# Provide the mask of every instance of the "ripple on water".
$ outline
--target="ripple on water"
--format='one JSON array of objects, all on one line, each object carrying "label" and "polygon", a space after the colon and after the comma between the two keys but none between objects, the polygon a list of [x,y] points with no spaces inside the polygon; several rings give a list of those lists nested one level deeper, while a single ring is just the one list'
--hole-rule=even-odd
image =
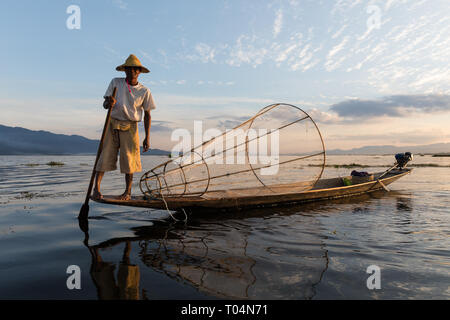
[{"label": "ripple on water", "polygon": [[[186,225],[172,223],[166,211],[122,207],[91,203],[88,234],[80,230],[77,218],[89,181],[93,159],[89,156],[66,157],[37,157],[24,161],[21,157],[4,159],[0,164],[0,197],[2,204],[0,215],[0,269],[9,275],[0,288],[0,298],[93,298],[104,297],[109,283],[94,282],[100,274],[111,279],[117,278],[118,271],[139,272],[138,295],[158,299],[194,298],[283,299],[347,299],[450,298],[449,258],[450,168],[434,167],[416,168],[412,174],[390,186],[392,192],[356,198],[279,208],[258,209],[220,214],[191,215]],[[70,295],[61,283],[65,283],[65,268],[72,264],[81,265],[85,289],[78,296]],[[392,157],[378,156],[330,156],[329,164],[367,163],[377,170],[382,170],[377,166],[392,162]],[[367,267],[374,264],[380,266],[382,277],[382,290],[374,292],[366,289]],[[104,192],[119,194],[124,186],[123,176],[116,172],[104,176],[103,187]],[[350,169],[340,168],[327,168],[327,176],[347,175]],[[144,167],[148,168],[167,158],[143,157]],[[65,162],[65,166],[53,167],[41,165],[51,161]],[[43,278],[47,282],[45,289],[33,290],[42,284]],[[23,163],[38,163],[40,166],[24,166]],[[136,180],[133,191],[139,193]],[[422,161],[434,161],[431,157]]]}]

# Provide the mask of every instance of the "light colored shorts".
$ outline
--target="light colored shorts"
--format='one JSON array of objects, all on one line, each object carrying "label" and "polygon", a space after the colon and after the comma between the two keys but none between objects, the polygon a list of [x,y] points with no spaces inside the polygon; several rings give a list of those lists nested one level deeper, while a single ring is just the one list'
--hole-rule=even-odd
[{"label": "light colored shorts", "polygon": [[102,151],[96,167],[96,171],[112,171],[117,169],[117,163],[118,153],[120,153],[120,169],[121,173],[128,174],[141,171],[140,146],[137,122],[131,121],[122,121],[111,118],[104,140]]}]

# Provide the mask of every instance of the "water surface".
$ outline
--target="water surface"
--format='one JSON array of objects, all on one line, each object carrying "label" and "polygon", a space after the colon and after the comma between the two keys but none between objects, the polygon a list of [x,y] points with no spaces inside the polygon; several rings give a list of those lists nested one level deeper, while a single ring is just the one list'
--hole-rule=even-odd
[{"label": "water surface", "polygon": [[[174,223],[166,211],[105,205],[91,202],[88,226],[79,226],[77,218],[89,182],[94,156],[1,156],[0,161],[0,298],[5,299],[223,299],[450,299],[450,227],[450,158],[415,157],[413,164],[424,164],[390,186],[391,192],[380,192],[356,198],[292,206],[208,214],[190,213],[187,223]],[[384,171],[393,161],[393,156],[327,156],[327,164],[361,163],[369,166],[363,171]],[[107,194],[120,194],[124,186],[123,176],[116,172],[105,175],[102,191]],[[368,290],[366,268],[375,264],[381,269],[381,290]],[[81,290],[67,290],[68,265],[78,265],[81,269]],[[324,177],[346,176],[355,168],[331,167],[325,168]],[[167,158],[147,156],[143,158],[143,167],[149,169]],[[133,193],[140,194],[137,182],[140,177],[137,173]],[[62,166],[45,165],[51,161],[63,162]]]}]

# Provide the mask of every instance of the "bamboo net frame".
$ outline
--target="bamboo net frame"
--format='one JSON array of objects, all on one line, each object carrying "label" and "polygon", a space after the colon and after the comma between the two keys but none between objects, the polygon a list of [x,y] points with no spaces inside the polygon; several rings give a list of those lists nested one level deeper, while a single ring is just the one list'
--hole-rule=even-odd
[{"label": "bamboo net frame", "polygon": [[[295,170],[286,166],[307,159],[319,160],[321,164],[308,167],[308,171],[306,183],[302,183],[304,190],[311,189],[320,178],[324,170],[326,158],[325,147],[322,136],[318,127],[312,118],[303,110],[293,105],[277,103],[265,107],[252,117],[230,130],[224,131],[220,134],[196,146],[184,154],[163,163],[144,173],[140,181],[140,189],[146,197],[162,199],[170,197],[194,197],[206,196],[210,190],[217,195],[219,191],[224,191],[222,196],[230,197],[239,196],[239,190],[245,190],[248,195],[248,189],[254,189],[257,194],[272,194],[281,190],[279,187],[281,180],[289,176],[289,183],[303,181],[302,177],[292,174]],[[252,153],[252,146],[257,145],[259,149],[271,137],[270,150],[275,149],[274,139],[291,127],[296,131],[278,144],[287,143],[291,140],[299,137],[296,127],[305,123],[306,135],[299,141],[302,146],[307,144],[309,139],[313,140],[312,144],[316,151],[302,152],[299,145],[295,153],[282,160],[278,159],[273,163],[256,162],[251,160],[262,158],[260,154],[256,155]],[[241,153],[245,153],[244,164],[213,163],[225,155],[242,160]],[[274,174],[268,178],[261,174],[262,170],[277,169],[279,173],[279,168],[283,168],[284,178],[281,174]],[[312,133],[308,134],[308,123],[311,123]],[[213,146],[215,151],[210,154],[206,151]],[[282,121],[276,128],[270,128],[276,123]],[[271,185],[277,185],[276,191],[272,190]],[[282,193],[290,193],[289,187]],[[217,153],[216,146],[222,146]],[[261,134],[253,134],[260,129]],[[225,137],[226,147],[222,147]],[[229,146],[230,136],[233,144]],[[236,138],[238,142],[234,143]]]}]

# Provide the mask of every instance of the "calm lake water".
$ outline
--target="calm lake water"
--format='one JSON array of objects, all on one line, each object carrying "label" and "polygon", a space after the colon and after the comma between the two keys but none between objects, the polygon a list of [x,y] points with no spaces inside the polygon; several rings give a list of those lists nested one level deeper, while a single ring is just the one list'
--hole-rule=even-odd
[{"label": "calm lake water", "polygon": [[[80,229],[77,218],[89,182],[94,156],[0,156],[0,299],[102,299],[113,298],[136,299],[427,299],[450,299],[450,158],[434,158],[430,156],[416,156],[412,164],[426,164],[391,185],[391,192],[378,192],[369,196],[295,206],[211,214],[190,214],[187,224],[174,223],[166,211],[106,205],[90,202],[89,232]],[[327,164],[359,163],[372,166],[363,171],[383,171],[394,162],[393,156],[328,156]],[[120,194],[125,184],[119,171],[105,175],[102,191],[107,194]],[[69,290],[66,285],[69,265],[78,265],[81,271],[81,290]],[[366,283],[369,275],[366,271],[371,264],[380,267],[381,290],[368,290]],[[348,176],[353,168],[336,168],[332,166],[325,169],[324,177]],[[149,169],[168,158],[147,156],[143,158],[143,167]],[[141,175],[136,174],[133,194],[140,194],[137,183]],[[64,162],[64,166],[47,166],[48,161]]]}]

